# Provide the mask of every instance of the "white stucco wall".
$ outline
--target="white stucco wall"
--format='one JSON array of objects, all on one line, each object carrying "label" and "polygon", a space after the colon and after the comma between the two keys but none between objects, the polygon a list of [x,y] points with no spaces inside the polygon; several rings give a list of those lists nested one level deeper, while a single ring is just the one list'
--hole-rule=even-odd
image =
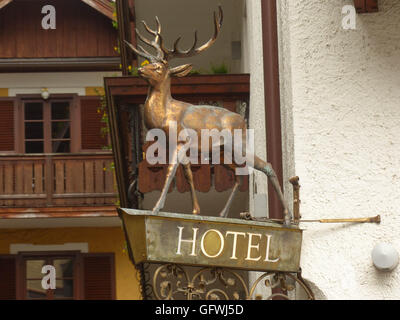
[{"label": "white stucco wall", "polygon": [[301,265],[303,270],[303,276],[313,282],[323,293],[327,299],[400,299],[400,268],[388,273],[378,272],[371,263],[371,250],[377,242],[388,242],[400,251],[400,171],[400,3],[396,0],[379,0],[380,13],[357,15],[356,30],[342,30],[342,6],[354,3],[349,0],[305,0],[301,1],[283,0],[278,2],[279,13],[282,109],[283,117],[285,169],[300,176],[301,190],[301,211],[304,219],[367,217],[381,214],[382,224],[333,225],[313,224],[300,224],[304,231]]}]

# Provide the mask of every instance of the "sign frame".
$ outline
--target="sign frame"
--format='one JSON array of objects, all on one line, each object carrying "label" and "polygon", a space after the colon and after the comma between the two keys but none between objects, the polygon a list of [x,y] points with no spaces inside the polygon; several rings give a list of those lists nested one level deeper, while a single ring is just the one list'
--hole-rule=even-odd
[{"label": "sign frame", "polygon": [[278,223],[251,221],[246,220],[161,212],[157,214],[143,210],[118,208],[119,214],[123,222],[131,258],[135,264],[146,263],[167,263],[201,267],[216,267],[254,271],[298,272],[300,268],[300,262],[302,238],[302,230],[297,226],[286,227]]}]

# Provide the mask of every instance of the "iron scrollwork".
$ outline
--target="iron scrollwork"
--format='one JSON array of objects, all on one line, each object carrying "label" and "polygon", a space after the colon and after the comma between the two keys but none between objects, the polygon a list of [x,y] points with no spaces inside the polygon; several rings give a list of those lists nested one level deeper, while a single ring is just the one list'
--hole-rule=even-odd
[{"label": "iron scrollwork", "polygon": [[[263,299],[270,300],[278,298],[289,300],[292,293],[297,289],[302,289],[309,300],[314,300],[314,295],[306,282],[302,279],[301,274],[267,272],[258,277],[250,287],[242,276],[235,270],[215,267],[203,268],[191,276],[184,266],[172,264],[165,264],[160,266],[154,271],[152,282],[152,291],[155,299],[160,300],[258,300]],[[264,284],[265,296],[255,293]]]}]

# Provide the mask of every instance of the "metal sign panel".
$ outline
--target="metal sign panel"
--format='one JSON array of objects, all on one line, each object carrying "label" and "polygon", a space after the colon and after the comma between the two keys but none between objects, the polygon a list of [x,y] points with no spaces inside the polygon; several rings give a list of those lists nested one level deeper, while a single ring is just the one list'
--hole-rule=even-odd
[{"label": "metal sign panel", "polygon": [[302,236],[302,230],[296,227],[287,228],[279,224],[202,216],[196,216],[184,214],[162,213],[156,215],[149,211],[145,211],[129,209],[119,209],[123,220],[126,233],[135,263],[146,262],[183,264],[198,266],[215,266],[248,270],[294,272],[299,270]]}]

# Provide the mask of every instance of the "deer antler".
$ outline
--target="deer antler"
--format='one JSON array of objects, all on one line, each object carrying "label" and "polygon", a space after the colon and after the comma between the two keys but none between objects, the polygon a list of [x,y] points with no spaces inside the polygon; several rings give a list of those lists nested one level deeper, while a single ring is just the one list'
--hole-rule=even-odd
[{"label": "deer antler", "polygon": [[156,16],[157,30],[153,30],[149,27],[148,26],[145,21],[142,21],[143,24],[145,28],[149,33],[154,35],[155,39],[152,41],[146,38],[141,34],[137,28],[136,29],[136,33],[138,36],[140,40],[141,40],[148,45],[156,49],[157,51],[157,56],[154,55],[145,50],[142,46],[138,45],[139,50],[131,45],[129,42],[125,41],[128,46],[138,55],[143,57],[153,62],[156,61],[161,61],[163,60],[165,55],[161,48],[160,44],[160,40],[161,26],[159,19]]},{"label": "deer antler", "polygon": [[223,20],[223,11],[221,6],[219,6],[219,13],[218,18],[214,11],[214,23],[215,27],[213,36],[208,42],[197,48],[196,47],[198,39],[196,30],[194,36],[194,41],[193,45],[190,49],[186,51],[182,51],[178,49],[178,45],[181,38],[180,36],[174,43],[174,47],[173,50],[168,49],[164,46],[164,42],[161,33],[161,25],[157,16],[156,18],[157,30],[153,30],[147,25],[145,21],[142,22],[146,30],[151,34],[155,36],[154,41],[151,41],[143,36],[136,28],[136,32],[140,40],[157,50],[157,56],[152,55],[142,47],[138,45],[139,50],[126,41],[126,43],[136,54],[152,61],[163,61],[165,62],[174,58],[182,58],[191,57],[196,55],[206,50],[213,45],[216,40],[221,28]]},{"label": "deer antler", "polygon": [[219,6],[219,13],[218,18],[214,11],[214,25],[215,27],[213,36],[208,42],[197,48],[196,47],[198,38],[197,37],[197,31],[195,31],[194,38],[194,42],[191,48],[186,51],[182,51],[178,49],[178,44],[182,37],[180,37],[175,41],[173,50],[170,50],[164,47],[161,36],[160,34],[161,42],[161,48],[165,55],[165,59],[168,60],[175,58],[182,58],[191,57],[196,55],[206,50],[212,46],[216,40],[222,26],[223,18],[223,11],[221,6]]}]

